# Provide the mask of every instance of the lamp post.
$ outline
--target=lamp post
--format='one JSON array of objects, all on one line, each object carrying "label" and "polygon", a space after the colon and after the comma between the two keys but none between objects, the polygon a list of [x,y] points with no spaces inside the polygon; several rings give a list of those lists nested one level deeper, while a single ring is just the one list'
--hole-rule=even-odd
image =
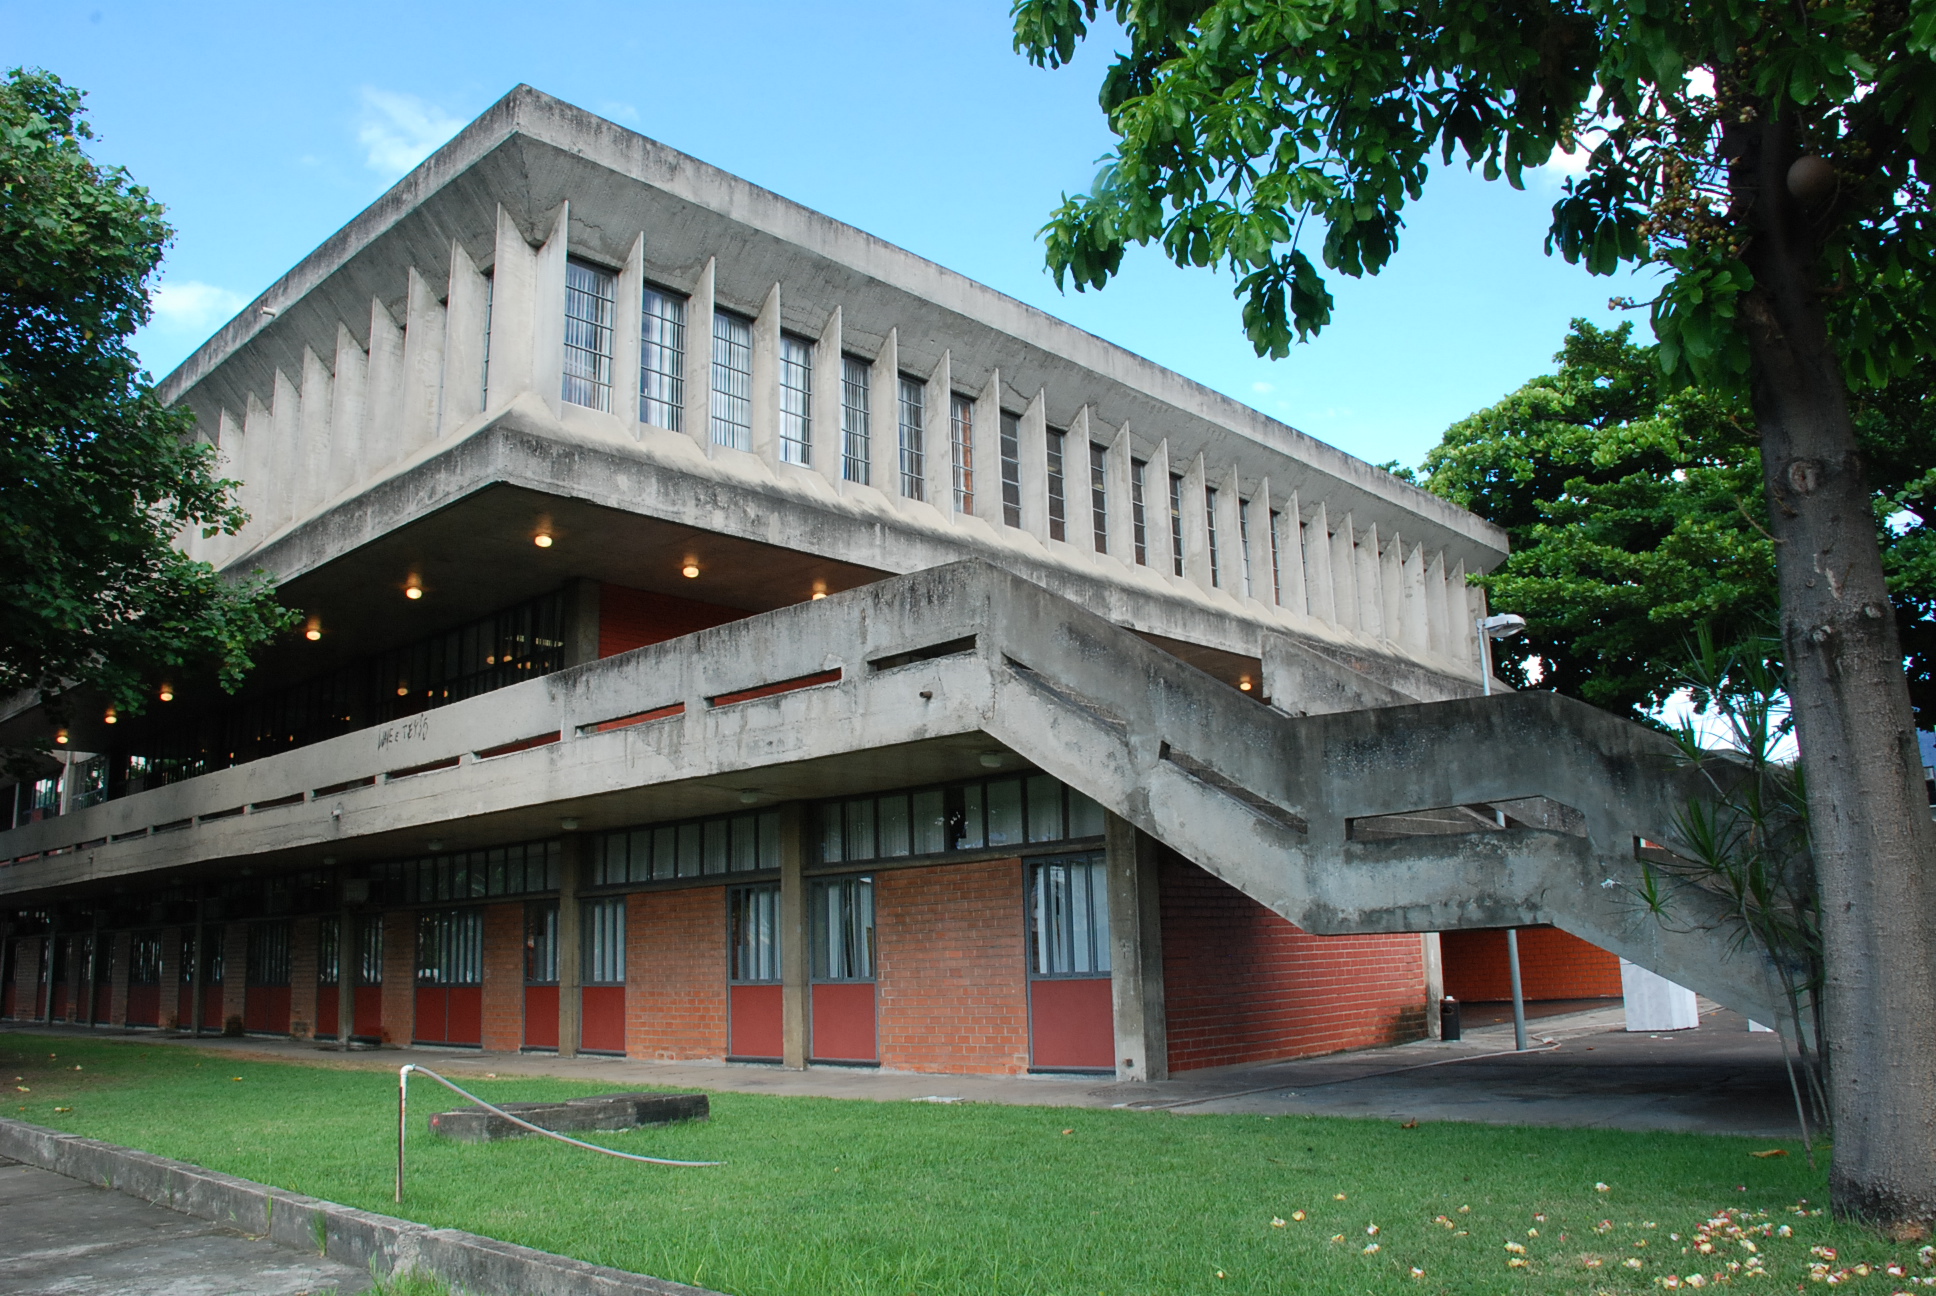
[{"label": "lamp post", "polygon": [[[1492,672],[1491,640],[1514,637],[1526,628],[1526,619],[1515,614],[1501,613],[1477,619],[1475,623],[1479,636],[1481,655],[1482,694],[1490,697]],[[1528,1047],[1528,1039],[1516,928],[1506,931],[1513,1009],[1516,1051],[1525,1051]],[[1500,814],[1501,827],[1505,818]]]}]

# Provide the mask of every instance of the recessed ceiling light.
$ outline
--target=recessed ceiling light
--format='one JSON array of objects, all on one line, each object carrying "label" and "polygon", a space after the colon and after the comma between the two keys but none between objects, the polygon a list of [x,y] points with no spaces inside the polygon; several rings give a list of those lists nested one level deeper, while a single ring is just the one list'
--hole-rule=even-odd
[{"label": "recessed ceiling light", "polygon": [[683,566],[681,570],[683,576],[689,579],[697,578],[700,574],[700,566],[694,561],[688,560]]},{"label": "recessed ceiling light", "polygon": [[118,716],[116,708],[111,706],[106,711],[104,717],[104,723],[112,725],[118,723]]},{"label": "recessed ceiling light", "polygon": [[533,543],[540,548],[547,548],[552,547],[554,540],[552,536],[542,532],[534,536]]},{"label": "recessed ceiling light", "polygon": [[175,695],[171,685],[163,684],[160,689],[158,694],[159,700],[165,703],[170,702],[174,699]]}]

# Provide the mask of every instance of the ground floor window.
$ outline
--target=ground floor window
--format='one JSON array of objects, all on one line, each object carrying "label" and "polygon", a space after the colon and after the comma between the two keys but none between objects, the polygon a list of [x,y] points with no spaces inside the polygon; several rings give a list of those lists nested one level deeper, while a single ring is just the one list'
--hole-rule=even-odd
[{"label": "ground floor window", "polygon": [[195,927],[185,928],[182,933],[177,1014],[181,1028],[189,1028],[195,1020],[194,984],[199,963],[202,997],[200,1022],[204,1028],[223,1028],[224,930],[216,926],[204,926],[202,942],[197,941]]},{"label": "ground floor window", "polygon": [[738,1058],[776,1060],[782,1056],[784,1044],[780,916],[780,889],[776,884],[732,888],[728,894],[729,1001],[729,1055]]},{"label": "ground floor window", "polygon": [[1028,866],[1027,917],[1031,1052],[1032,1067],[1042,1070],[1113,1070],[1115,1053],[1106,865],[1100,853],[1032,860]]},{"label": "ground floor window", "polygon": [[424,911],[418,918],[417,979],[415,1039],[421,1042],[473,1046],[482,1045],[482,912],[476,908]]},{"label": "ground floor window", "polygon": [[623,1053],[625,1048],[626,899],[622,897],[584,901],[582,920],[582,950],[581,1049],[594,1052]]},{"label": "ground floor window", "polygon": [[554,901],[533,901],[525,906],[524,953],[525,997],[524,1048],[550,1050],[559,1047],[558,903]]},{"label": "ground floor window", "polygon": [[125,1021],[128,1026],[153,1027],[160,1025],[161,989],[163,965],[163,942],[159,932],[137,932],[131,936],[128,996]]},{"label": "ground floor window", "polygon": [[876,1024],[876,979],[877,966],[874,879],[866,874],[812,881],[808,893],[812,958],[811,1051],[813,1058],[826,1061],[877,1062],[879,1057]]}]

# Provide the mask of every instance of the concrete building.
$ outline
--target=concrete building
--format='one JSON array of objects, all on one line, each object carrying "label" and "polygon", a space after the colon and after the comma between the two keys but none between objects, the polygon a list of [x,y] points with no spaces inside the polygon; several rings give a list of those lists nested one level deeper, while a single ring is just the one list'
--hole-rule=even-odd
[{"label": "concrete building", "polygon": [[[1665,927],[1624,900],[1642,842],[1668,841],[1686,787],[1658,737],[1550,695],[1477,694],[1481,598],[1465,579],[1504,558],[1499,529],[1325,444],[976,283],[525,87],[508,95],[250,305],[163,384],[220,450],[252,519],[240,535],[182,543],[228,572],[266,571],[307,619],[232,697],[205,674],[158,675],[144,715],[88,713],[59,734],[60,767],[10,789],[15,825],[0,835],[4,1016],[482,1046],[958,1071],[1091,1070],[1133,1077],[1418,1037],[1440,990],[1437,932],[1554,924],[1554,949],[1601,947],[1772,1021],[1772,982],[1713,936]],[[0,741],[48,731],[31,698],[0,721]]]}]

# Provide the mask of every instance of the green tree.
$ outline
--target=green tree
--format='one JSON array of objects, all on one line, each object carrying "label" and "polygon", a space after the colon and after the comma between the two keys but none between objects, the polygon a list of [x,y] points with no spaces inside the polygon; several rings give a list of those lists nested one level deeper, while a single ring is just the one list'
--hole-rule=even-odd
[{"label": "green tree", "polygon": [[82,115],[82,95],[46,72],[15,69],[0,86],[0,691],[38,690],[58,716],[68,691],[86,685],[118,709],[138,711],[156,670],[214,659],[231,688],[251,665],[249,651],[292,622],[262,579],[234,582],[180,552],[174,540],[188,528],[234,533],[247,519],[230,497],[235,483],[218,478],[215,447],[196,437],[192,413],[163,406],[129,346],[129,336],[149,318],[148,285],[172,236],[161,207],[121,169],[100,167],[82,149],[93,134]]},{"label": "green tree", "polygon": [[[1538,684],[1641,719],[1680,687],[1696,626],[1708,626],[1724,656],[1755,647],[1779,618],[1774,549],[1768,533],[1757,438],[1745,403],[1667,381],[1654,347],[1634,345],[1630,324],[1606,331],[1576,319],[1551,374],[1536,377],[1499,402],[1453,425],[1424,461],[1428,489],[1507,528],[1512,552],[1505,564],[1481,579],[1493,605],[1528,617],[1527,633],[1495,645],[1495,664],[1508,683],[1528,686],[1530,662],[1539,659]],[[1936,420],[1918,398],[1928,384],[1912,377],[1858,402],[1855,419],[1910,673],[1912,699],[1924,728],[1936,723],[1936,696],[1929,657],[1936,576],[1920,497],[1936,453]]]},{"label": "green tree", "polygon": [[1929,351],[1936,310],[1929,288],[1936,243],[1927,160],[1936,126],[1936,0],[1834,0],[1776,5],[1754,0],[1527,0],[1512,4],[1417,0],[1015,0],[1015,44],[1038,64],[1065,64],[1104,9],[1123,32],[1099,98],[1117,142],[1088,192],[1065,200],[1044,231],[1057,281],[1098,288],[1119,270],[1128,245],[1158,243],[1176,263],[1232,271],[1253,345],[1274,356],[1330,321],[1333,300],[1303,239],[1305,222],[1324,266],[1349,276],[1378,272],[1398,247],[1405,205],[1419,196],[1434,166],[1455,158],[1515,185],[1559,149],[1590,148],[1586,169],[1555,206],[1547,246],[1598,274],[1649,262],[1661,273],[1650,316],[1671,378],[1748,400],[1761,453],[1769,532],[1774,540],[1787,682],[1808,777],[1810,823],[1823,897],[1834,1151],[1831,1180],[1837,1209],[1890,1220],[1936,1220],[1936,1017],[1920,1007],[1936,1000],[1936,835],[1929,815],[1897,631],[1852,418],[1850,393],[1910,373]]}]

